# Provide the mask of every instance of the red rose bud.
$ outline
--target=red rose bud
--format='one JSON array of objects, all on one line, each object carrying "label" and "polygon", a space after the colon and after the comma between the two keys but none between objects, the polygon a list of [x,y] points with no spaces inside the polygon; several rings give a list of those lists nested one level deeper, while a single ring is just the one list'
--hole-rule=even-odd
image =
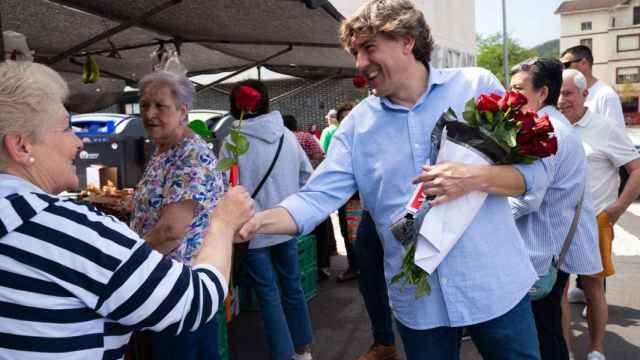
[{"label": "red rose bud", "polygon": [[367,86],[368,82],[365,76],[361,74],[356,74],[353,79],[353,83],[354,87],[359,88],[363,88]]},{"label": "red rose bud", "polygon": [[544,114],[544,115],[536,120],[535,125],[533,128],[534,132],[543,134],[544,133],[553,133],[554,131],[553,125],[552,125],[548,116],[548,114]]},{"label": "red rose bud", "polygon": [[518,110],[528,102],[528,98],[519,92],[513,91],[507,91],[498,103],[501,110],[506,111],[510,106],[514,110]]},{"label": "red rose bud", "polygon": [[497,94],[484,95],[486,94],[481,94],[477,102],[477,110],[483,112],[489,112],[494,113],[498,111],[499,109],[497,101],[499,101],[492,95],[496,95]]},{"label": "red rose bud", "polygon": [[258,91],[247,85],[243,85],[236,89],[234,95],[237,108],[243,112],[252,113],[256,111],[257,107],[260,102],[262,96]]}]

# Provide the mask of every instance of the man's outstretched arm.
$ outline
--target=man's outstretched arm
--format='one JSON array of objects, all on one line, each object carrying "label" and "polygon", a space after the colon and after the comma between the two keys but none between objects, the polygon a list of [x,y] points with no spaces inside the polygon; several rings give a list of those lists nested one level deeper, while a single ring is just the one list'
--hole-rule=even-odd
[{"label": "man's outstretched arm", "polygon": [[248,240],[252,238],[257,234],[281,234],[294,235],[298,233],[298,226],[288,210],[282,207],[276,207],[259,212],[249,221],[243,226],[239,232],[239,237],[243,240]]}]

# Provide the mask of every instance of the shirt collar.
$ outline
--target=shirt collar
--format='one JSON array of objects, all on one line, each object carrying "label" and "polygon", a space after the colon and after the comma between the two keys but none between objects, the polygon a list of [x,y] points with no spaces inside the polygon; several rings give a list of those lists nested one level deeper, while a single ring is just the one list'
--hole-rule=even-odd
[{"label": "shirt collar", "polygon": [[592,122],[593,118],[593,117],[588,115],[590,115],[590,110],[587,108],[584,114],[580,120],[573,125],[585,128],[588,127],[591,122]]},{"label": "shirt collar", "polygon": [[[453,77],[453,72],[446,72],[440,69],[432,67],[430,63],[427,65],[428,71],[428,83],[426,91],[423,93],[414,106],[414,108],[420,105],[425,101],[427,97],[435,87],[446,83]],[[400,110],[408,110],[403,106],[395,104],[388,99],[388,97],[381,97],[380,100],[382,105],[387,108],[391,109]]]}]

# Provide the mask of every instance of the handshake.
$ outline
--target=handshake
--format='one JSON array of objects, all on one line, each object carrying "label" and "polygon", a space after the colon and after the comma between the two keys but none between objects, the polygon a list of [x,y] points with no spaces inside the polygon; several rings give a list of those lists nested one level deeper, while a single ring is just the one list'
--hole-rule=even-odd
[{"label": "handshake", "polygon": [[234,186],[229,189],[221,201],[219,201],[210,218],[210,224],[222,225],[229,230],[233,230],[234,236],[234,242],[238,243],[245,242],[253,238],[259,229],[261,224],[260,217],[255,211],[255,202],[243,186]]}]

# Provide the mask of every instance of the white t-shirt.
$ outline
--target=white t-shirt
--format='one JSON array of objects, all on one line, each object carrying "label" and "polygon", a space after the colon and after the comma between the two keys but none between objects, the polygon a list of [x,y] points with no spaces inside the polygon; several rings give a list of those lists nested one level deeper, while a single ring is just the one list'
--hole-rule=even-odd
[{"label": "white t-shirt", "polygon": [[602,115],[594,113],[589,108],[584,116],[573,126],[581,137],[587,158],[589,178],[596,213],[599,213],[615,202],[618,196],[618,189],[620,185],[620,181],[618,168],[640,157],[633,144],[627,135],[625,129],[606,119]]},{"label": "white t-shirt", "polygon": [[597,80],[588,90],[588,96],[585,102],[585,106],[594,113],[601,114],[605,119],[612,120],[617,124],[623,128],[625,127],[624,117],[620,99],[617,93],[608,85],[601,80]]}]

